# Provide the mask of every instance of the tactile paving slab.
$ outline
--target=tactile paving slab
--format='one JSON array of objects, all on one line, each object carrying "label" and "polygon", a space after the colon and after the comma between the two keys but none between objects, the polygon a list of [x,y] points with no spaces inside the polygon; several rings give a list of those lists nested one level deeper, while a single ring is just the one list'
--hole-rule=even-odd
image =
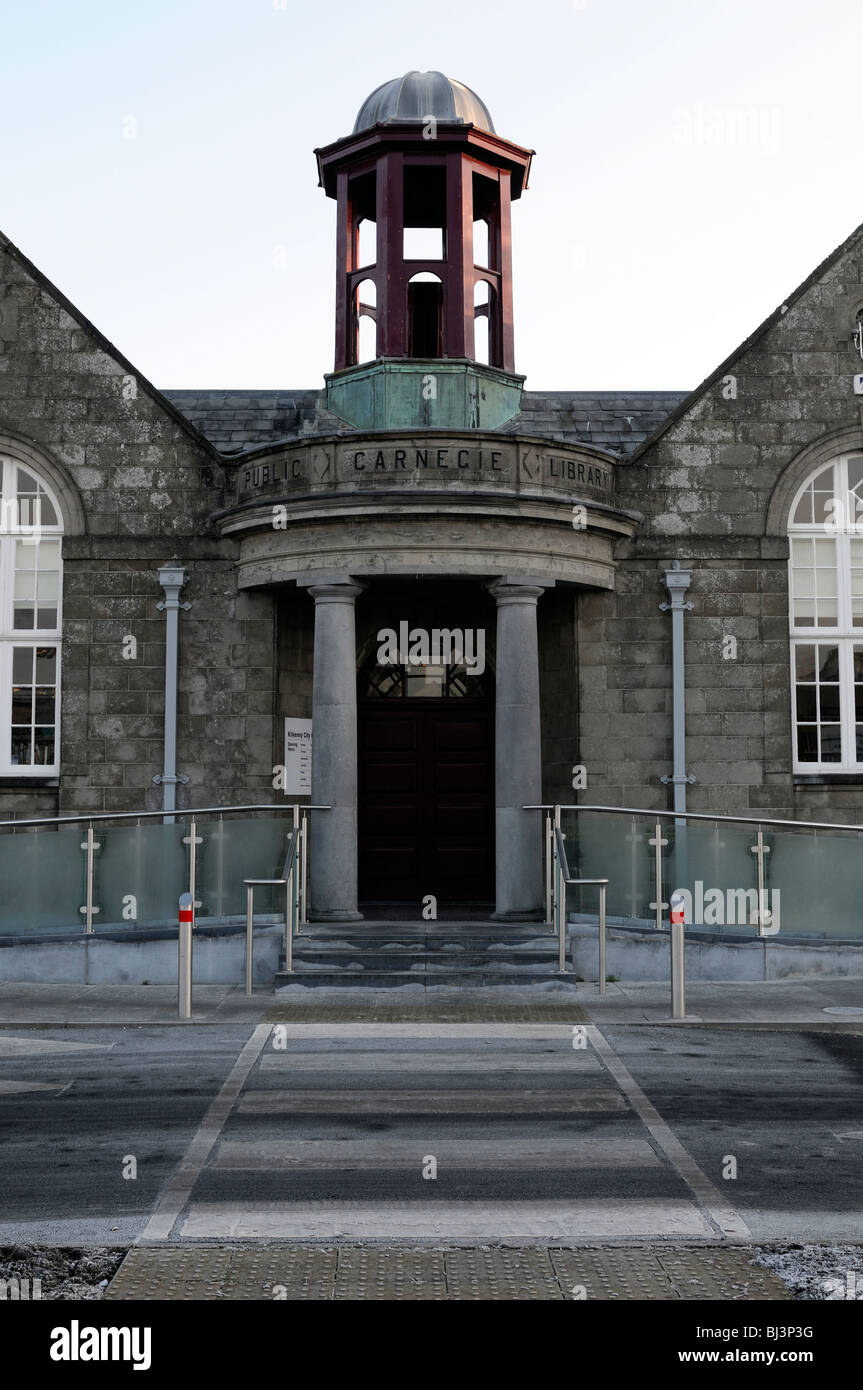
[{"label": "tactile paving slab", "polygon": [[480,1022],[590,1023],[591,1018],[586,1008],[578,1003],[533,1003],[498,1005],[491,1002],[476,1003],[436,1001],[430,1004],[318,1004],[314,1002],[297,1004],[273,1004],[262,1016],[263,1022],[296,1024],[306,1022]]},{"label": "tactile paving slab", "polygon": [[792,1297],[777,1276],[756,1264],[746,1248],[710,1246],[621,1247],[572,1249],[533,1247],[388,1248],[377,1246],[318,1247],[288,1245],[264,1247],[132,1248],[103,1296],[115,1300],[343,1300],[354,1301],[647,1300],[786,1301]]}]

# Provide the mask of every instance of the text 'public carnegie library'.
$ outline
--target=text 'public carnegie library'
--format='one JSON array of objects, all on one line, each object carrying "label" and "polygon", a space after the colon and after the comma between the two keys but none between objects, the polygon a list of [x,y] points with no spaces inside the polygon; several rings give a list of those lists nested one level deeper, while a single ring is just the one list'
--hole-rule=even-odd
[{"label": "text 'public carnegie library'", "polygon": [[[312,460],[308,454],[288,455],[247,467],[243,470],[241,490],[245,492],[279,483],[335,481],[335,476],[360,478],[375,475],[395,476],[433,474],[437,476],[447,471],[469,476],[493,478],[499,474],[503,478],[514,471],[515,456],[502,450],[479,447],[450,446],[352,449],[346,452],[335,474],[331,458],[319,453]],[[595,464],[557,454],[531,453],[521,458],[522,474],[527,481],[564,481],[608,490],[611,482],[609,471]]]}]

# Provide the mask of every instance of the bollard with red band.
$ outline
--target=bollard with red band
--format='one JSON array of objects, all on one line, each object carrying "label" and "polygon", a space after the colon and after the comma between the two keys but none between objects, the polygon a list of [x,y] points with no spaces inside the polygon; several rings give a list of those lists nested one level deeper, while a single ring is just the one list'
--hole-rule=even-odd
[{"label": "bollard with red band", "polygon": [[685,898],[681,890],[676,890],[671,896],[669,901],[671,937],[671,974],[672,1018],[682,1020],[685,1016],[685,947],[684,940]]},{"label": "bollard with red band", "polygon": [[191,894],[187,892],[179,897],[178,980],[178,1015],[180,1019],[190,1019],[192,1008],[192,933],[194,917],[194,902]]}]

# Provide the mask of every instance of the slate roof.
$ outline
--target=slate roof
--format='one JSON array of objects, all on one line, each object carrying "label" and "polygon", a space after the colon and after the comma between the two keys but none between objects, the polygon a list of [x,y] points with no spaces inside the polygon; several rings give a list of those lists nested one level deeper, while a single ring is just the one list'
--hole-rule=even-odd
[{"label": "slate roof", "polygon": [[[271,445],[283,439],[353,430],[351,426],[325,409],[323,388],[291,391],[165,390],[164,397],[208,440],[223,453],[236,454]],[[521,414],[501,427],[498,432],[529,434],[576,443],[586,443],[628,457],[687,398],[687,391],[583,392],[551,392],[524,392]]]}]

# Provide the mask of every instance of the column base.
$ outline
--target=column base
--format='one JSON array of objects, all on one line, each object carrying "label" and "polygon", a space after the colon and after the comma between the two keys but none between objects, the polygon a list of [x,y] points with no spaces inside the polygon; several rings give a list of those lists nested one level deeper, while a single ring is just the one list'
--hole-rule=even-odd
[{"label": "column base", "polygon": [[508,910],[496,911],[491,914],[491,920],[495,921],[516,923],[528,921],[545,922],[545,915],[542,909],[527,909],[522,911]]}]

